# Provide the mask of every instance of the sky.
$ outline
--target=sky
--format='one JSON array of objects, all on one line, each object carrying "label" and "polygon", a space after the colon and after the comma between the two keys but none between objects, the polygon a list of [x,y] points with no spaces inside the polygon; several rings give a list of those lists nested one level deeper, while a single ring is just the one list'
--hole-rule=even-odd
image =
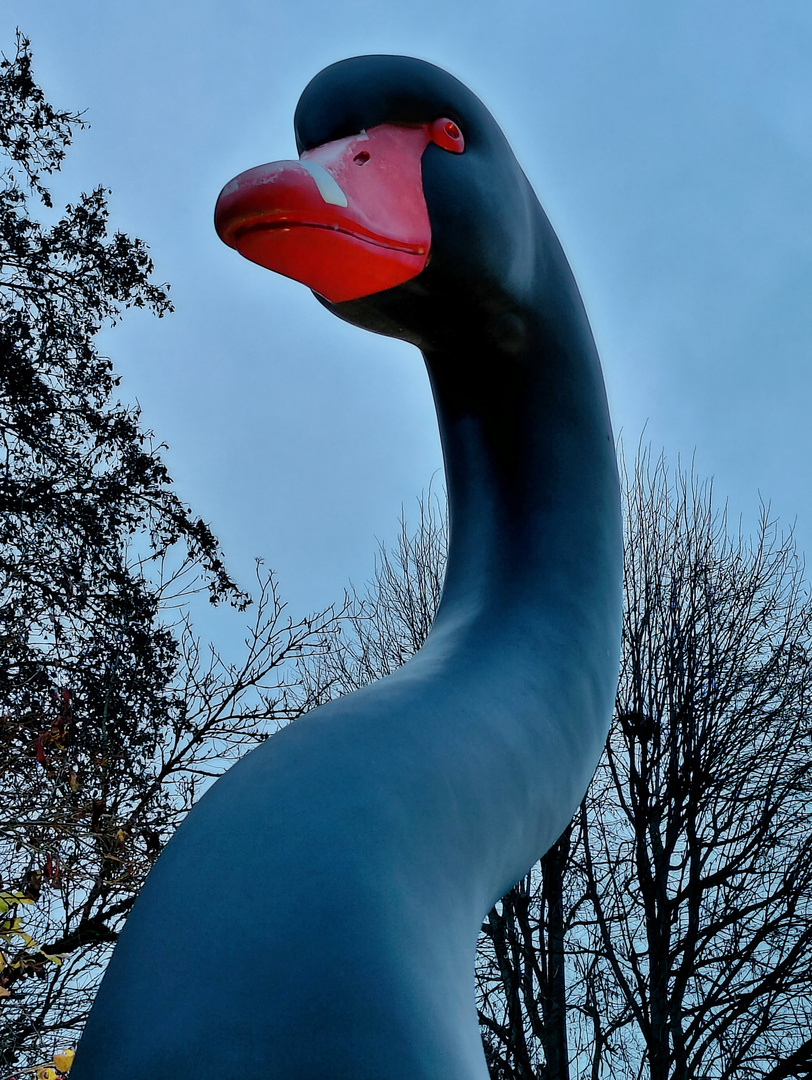
[{"label": "sky", "polygon": [[3,7],[1,50],[12,53],[15,23],[31,39],[36,77],[54,106],[83,110],[91,129],[78,135],[52,192],[64,203],[100,183],[109,188],[112,225],[149,243],[159,279],[170,282],[177,311],[162,321],[134,312],[102,339],[122,377],[121,395],[142,407],[143,420],[169,448],[164,455],[180,495],[211,524],[239,581],[249,585],[255,557],[274,569],[293,615],[327,605],[370,576],[377,541],[393,541],[402,505],[416,521],[416,497],[441,475],[442,463],[428,382],[418,350],[344,324],[321,307],[305,287],[252,265],[219,243],[211,223],[216,194],[235,174],[264,161],[295,157],[292,117],[301,89],[326,64],[366,52],[420,56],[453,72],[482,99],[500,123],[563,242],[580,286],[602,358],[615,432],[632,454],[642,434],[654,451],[694,465],[735,519],[751,526],[763,499],[783,525],[795,524],[799,548],[812,553],[808,468],[812,455],[812,4],[807,0],[622,0],[227,0],[12,0]]}]

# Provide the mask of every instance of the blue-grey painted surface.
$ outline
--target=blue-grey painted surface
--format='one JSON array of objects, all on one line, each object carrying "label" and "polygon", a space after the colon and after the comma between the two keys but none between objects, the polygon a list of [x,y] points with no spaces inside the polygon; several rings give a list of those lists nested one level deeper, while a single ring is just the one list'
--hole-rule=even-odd
[{"label": "blue-grey painted surface", "polygon": [[300,149],[331,140],[350,114],[361,124],[404,119],[402,112],[453,115],[467,138],[462,156],[427,147],[422,176],[432,228],[432,258],[423,275],[388,292],[330,307],[348,321],[413,340],[425,355],[437,409],[449,494],[451,533],[446,585],[435,625],[422,651],[397,673],[358,693],[319,708],[249,754],[207,792],[160,857],[125,928],[91,1017],[71,1076],[76,1080],[107,1080],[125,1068],[129,1080],[259,1076],[293,1080],[487,1080],[472,991],[476,934],[489,907],[557,839],[587,786],[606,734],[616,679],[620,608],[621,536],[613,443],[598,357],[575,283],[552,229],[498,127],[478,100],[451,76],[415,60],[373,57],[350,61],[323,72],[306,90],[296,116]]}]

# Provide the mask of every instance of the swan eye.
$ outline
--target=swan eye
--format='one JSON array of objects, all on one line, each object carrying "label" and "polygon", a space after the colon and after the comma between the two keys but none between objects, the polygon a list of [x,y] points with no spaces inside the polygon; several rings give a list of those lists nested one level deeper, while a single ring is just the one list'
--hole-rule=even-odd
[{"label": "swan eye", "polygon": [[459,126],[452,120],[444,116],[434,121],[430,126],[429,132],[431,141],[442,148],[454,153],[462,153],[465,148],[465,142]]}]

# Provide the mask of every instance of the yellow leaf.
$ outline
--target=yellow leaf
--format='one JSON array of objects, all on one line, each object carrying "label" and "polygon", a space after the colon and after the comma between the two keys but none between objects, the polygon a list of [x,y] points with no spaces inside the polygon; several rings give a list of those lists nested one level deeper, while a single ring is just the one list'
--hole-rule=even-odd
[{"label": "yellow leaf", "polygon": [[0,891],[0,914],[3,914],[16,904],[29,904],[34,903],[32,899],[21,892],[17,891]]},{"label": "yellow leaf", "polygon": [[39,953],[49,961],[60,967],[65,958],[69,955],[68,953],[56,954],[51,954],[42,949],[39,949]]},{"label": "yellow leaf", "polygon": [[33,937],[21,929],[21,920],[15,919],[13,924],[6,930],[0,936],[7,940],[13,936],[22,939],[28,949],[38,951],[39,947]]},{"label": "yellow leaf", "polygon": [[10,996],[10,992],[7,988],[0,986],[0,998],[4,998]]},{"label": "yellow leaf", "polygon": [[22,938],[28,948],[33,946],[38,948],[33,938],[21,928],[21,920],[18,919],[14,921],[16,924],[13,929],[14,933],[17,937]]},{"label": "yellow leaf", "polygon": [[61,1050],[55,1054],[53,1059],[54,1065],[60,1072],[65,1073],[69,1072],[75,1056],[75,1051],[69,1048]]}]

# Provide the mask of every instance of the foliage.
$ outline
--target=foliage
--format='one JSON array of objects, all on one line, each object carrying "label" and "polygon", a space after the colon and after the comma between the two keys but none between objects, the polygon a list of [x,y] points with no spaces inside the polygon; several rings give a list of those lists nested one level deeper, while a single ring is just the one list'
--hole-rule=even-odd
[{"label": "foliage", "polygon": [[[18,34],[15,56],[0,61],[0,144],[7,160],[0,191],[0,783],[0,1071],[41,1059],[77,1037],[113,942],[152,863],[200,791],[232,760],[296,713],[287,687],[286,662],[312,648],[329,630],[331,613],[295,623],[288,619],[271,575],[259,574],[259,592],[243,658],[231,665],[198,642],[182,606],[195,589],[243,608],[248,600],[230,579],[210,530],[177,497],[152,436],[142,428],[138,411],[115,400],[119,379],[94,342],[97,331],[134,306],[161,316],[171,310],[166,288],[151,281],[153,266],[143,242],[109,230],[106,192],[100,187],[55,214],[43,178],[57,170],[82,117],[51,107],[32,78],[30,44]],[[37,203],[44,207],[47,225],[32,216]]]}]

